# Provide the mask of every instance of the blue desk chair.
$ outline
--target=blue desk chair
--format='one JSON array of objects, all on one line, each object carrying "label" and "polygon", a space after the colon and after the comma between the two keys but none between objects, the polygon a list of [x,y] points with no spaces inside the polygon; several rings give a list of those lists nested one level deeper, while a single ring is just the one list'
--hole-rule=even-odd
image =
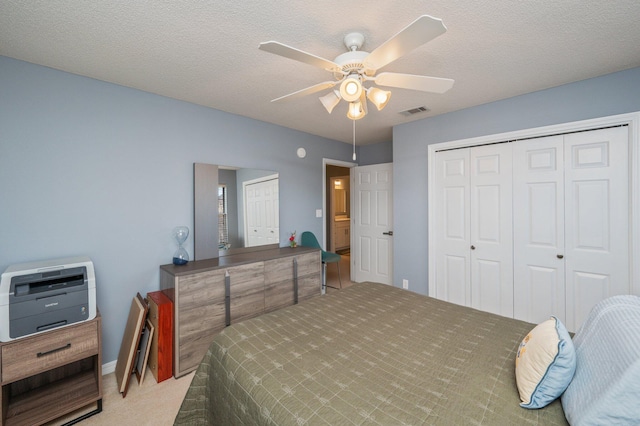
[{"label": "blue desk chair", "polygon": [[[306,231],[302,233],[300,243],[301,246],[317,248],[321,250],[322,256],[321,255],[324,270],[327,263],[336,263],[338,271],[339,282],[340,284],[340,289],[342,288],[340,270],[339,264],[341,260],[341,256],[337,253],[329,252],[323,250],[314,234],[311,232]],[[325,273],[325,287],[326,285],[326,271]]]}]

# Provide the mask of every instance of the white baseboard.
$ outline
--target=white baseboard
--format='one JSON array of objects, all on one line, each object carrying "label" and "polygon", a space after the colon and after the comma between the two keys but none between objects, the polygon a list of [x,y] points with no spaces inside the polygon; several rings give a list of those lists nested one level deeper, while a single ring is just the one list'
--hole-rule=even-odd
[{"label": "white baseboard", "polygon": [[114,372],[116,367],[117,361],[118,360],[113,360],[115,361],[112,361],[102,365],[102,374],[103,376]]}]

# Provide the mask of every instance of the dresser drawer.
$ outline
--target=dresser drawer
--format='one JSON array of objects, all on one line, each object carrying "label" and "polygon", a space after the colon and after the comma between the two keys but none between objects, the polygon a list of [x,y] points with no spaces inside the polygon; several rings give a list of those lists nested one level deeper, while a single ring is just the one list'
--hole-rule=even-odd
[{"label": "dresser drawer", "polygon": [[96,320],[84,323],[46,332],[2,345],[2,375],[1,379],[2,383],[7,383],[40,373],[93,355],[98,353],[99,339]]},{"label": "dresser drawer", "polygon": [[308,253],[296,256],[298,267],[297,265],[297,269],[298,277],[301,277],[312,274],[317,274],[321,272],[321,253],[319,249],[317,252]]}]

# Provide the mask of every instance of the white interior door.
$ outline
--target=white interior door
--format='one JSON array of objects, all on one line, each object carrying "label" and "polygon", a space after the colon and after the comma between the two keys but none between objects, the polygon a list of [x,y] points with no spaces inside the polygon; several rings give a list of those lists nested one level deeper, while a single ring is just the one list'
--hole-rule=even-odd
[{"label": "white interior door", "polygon": [[469,164],[470,148],[436,152],[435,207],[437,209],[435,231],[436,250],[436,298],[465,306],[471,306],[470,263],[471,250],[470,227],[470,189]]},{"label": "white interior door", "polygon": [[566,310],[566,325],[571,330],[577,330],[596,303],[609,296],[631,293],[629,274],[629,188],[628,127],[616,127],[565,135],[565,215],[566,221],[565,232],[566,288],[567,305]]},{"label": "white interior door", "polygon": [[564,182],[564,163],[563,136],[553,136],[515,143],[513,149],[514,189],[513,193],[514,217],[514,318],[538,324],[553,315],[566,324],[565,299]]},{"label": "white interior door", "polygon": [[267,244],[277,243],[279,238],[279,179],[272,179],[263,180],[244,184],[245,216],[245,233],[246,237],[245,246],[249,247]]},{"label": "white interior door", "polygon": [[393,262],[392,223],[392,163],[386,163],[368,166],[357,167],[351,168],[351,186],[355,205],[352,217],[352,243],[356,248],[351,257],[352,265],[352,279],[357,282],[370,281],[392,285],[393,277],[392,268]]},{"label": "white interior door", "polygon": [[470,188],[471,292],[471,307],[509,317],[513,317],[513,272],[512,201],[512,143],[474,147],[470,151]]}]

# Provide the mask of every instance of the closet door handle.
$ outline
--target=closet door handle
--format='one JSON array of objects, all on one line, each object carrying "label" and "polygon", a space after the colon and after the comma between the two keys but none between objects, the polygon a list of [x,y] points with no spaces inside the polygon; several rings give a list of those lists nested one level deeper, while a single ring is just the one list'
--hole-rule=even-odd
[{"label": "closet door handle", "polygon": [[557,258],[559,259],[563,259],[564,256],[561,254],[557,254]]},{"label": "closet door handle", "polygon": [[471,250],[475,250],[476,247],[473,245],[471,245],[470,248]]},{"label": "closet door handle", "polygon": [[389,231],[387,232],[383,232],[383,235],[386,235],[393,236],[393,231]]}]

